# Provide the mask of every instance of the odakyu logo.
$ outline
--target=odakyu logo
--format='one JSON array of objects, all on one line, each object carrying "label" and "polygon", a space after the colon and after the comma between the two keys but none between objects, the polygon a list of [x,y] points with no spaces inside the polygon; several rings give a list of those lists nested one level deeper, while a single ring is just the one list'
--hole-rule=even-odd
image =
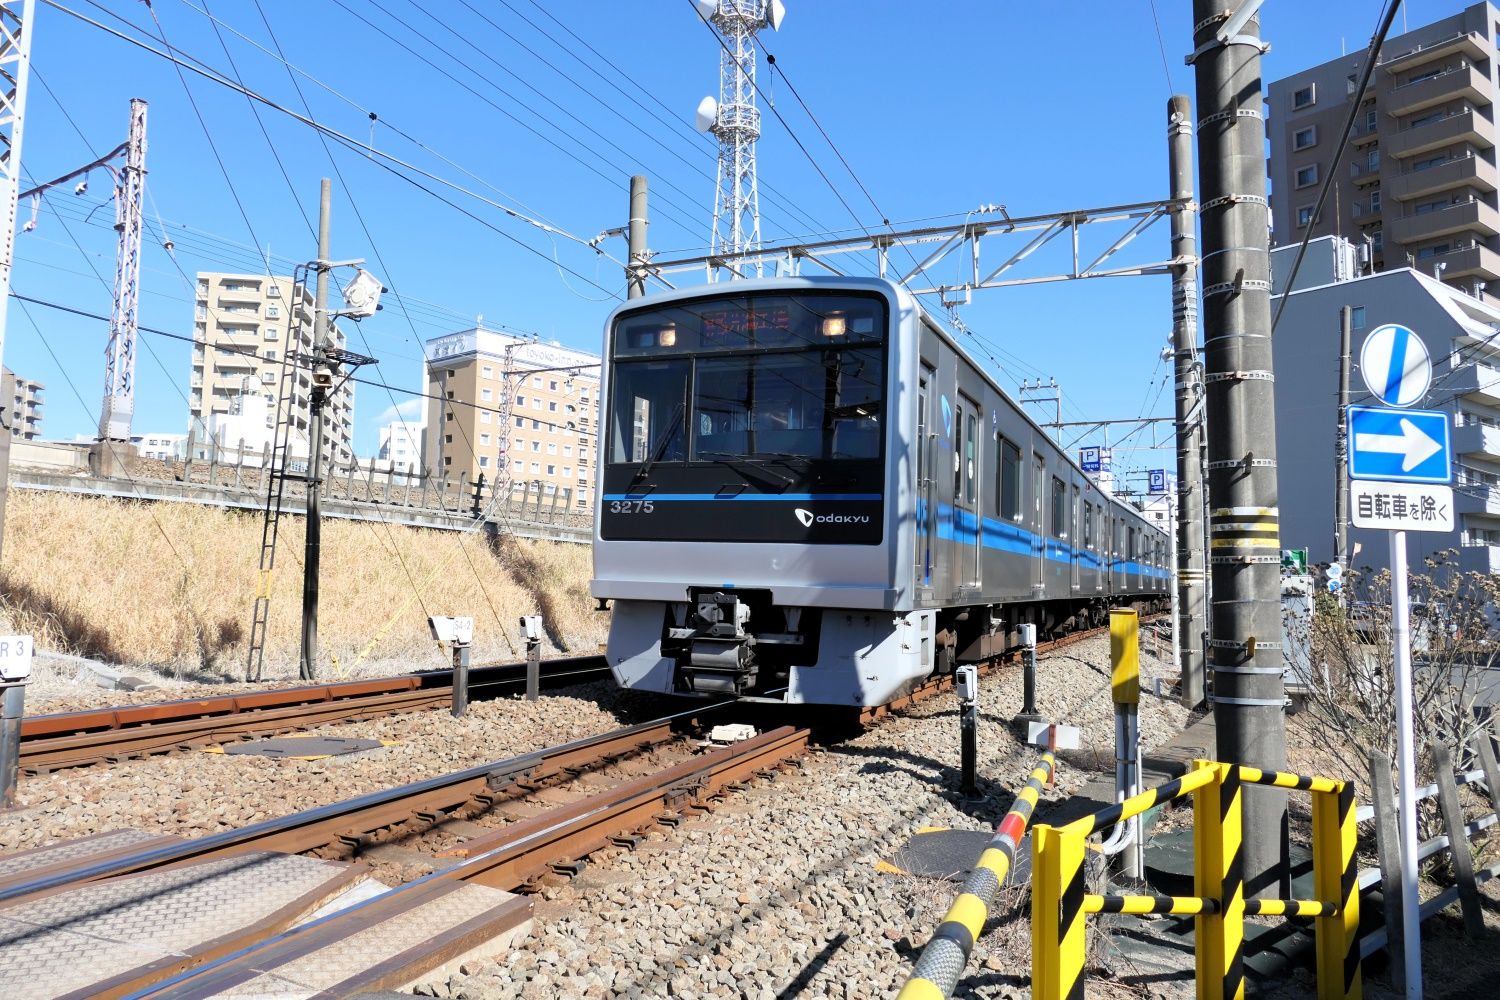
[{"label": "odakyu logo", "polygon": [[865,524],[870,522],[870,515],[814,514],[806,509],[796,508],[793,512],[803,527],[811,527],[814,523],[825,524]]},{"label": "odakyu logo", "polygon": [[945,437],[952,438],[952,428],[953,416],[950,403],[945,394],[940,396],[941,410]]}]

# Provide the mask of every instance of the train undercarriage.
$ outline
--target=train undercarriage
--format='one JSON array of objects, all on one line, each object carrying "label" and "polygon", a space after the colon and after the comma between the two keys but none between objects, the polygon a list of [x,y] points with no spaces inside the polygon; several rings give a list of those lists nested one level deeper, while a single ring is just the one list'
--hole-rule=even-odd
[{"label": "train undercarriage", "polygon": [[608,656],[621,685],[664,693],[830,704],[882,704],[932,674],[950,673],[960,664],[996,659],[1021,645],[1018,625],[1035,624],[1041,640],[1105,624],[1111,607],[1131,607],[1145,614],[1166,608],[1166,597],[1089,598],[928,609],[906,612],[784,607],[774,604],[770,590],[693,589],[683,602],[615,602]]}]

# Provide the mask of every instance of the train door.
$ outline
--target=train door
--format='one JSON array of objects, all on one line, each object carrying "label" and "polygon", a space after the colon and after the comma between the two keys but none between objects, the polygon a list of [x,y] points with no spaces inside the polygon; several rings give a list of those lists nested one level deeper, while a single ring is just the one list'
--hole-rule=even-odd
[{"label": "train door", "polygon": [[933,545],[935,533],[936,505],[934,501],[934,449],[936,435],[931,432],[931,388],[935,372],[924,364],[919,383],[916,442],[916,518],[914,576],[916,587],[925,592],[922,596],[930,598],[934,560]]},{"label": "train door", "polygon": [[958,544],[955,561],[959,586],[977,588],[980,584],[980,556],[982,548],[982,537],[979,492],[980,459],[978,445],[978,429],[979,407],[970,399],[961,395],[959,399],[959,412],[956,418],[956,430],[961,429],[960,462],[955,484],[954,507],[959,524],[955,525],[955,539]]},{"label": "train door", "polygon": [[1032,478],[1033,522],[1034,533],[1032,543],[1032,585],[1035,595],[1042,596],[1045,592],[1045,550],[1048,527],[1045,518],[1044,496],[1045,478],[1045,462],[1041,454],[1034,453],[1033,473]]},{"label": "train door", "polygon": [[1071,592],[1077,594],[1082,586],[1080,578],[1083,536],[1081,514],[1080,488],[1075,483],[1072,488],[1072,501],[1070,514],[1072,527],[1069,550],[1071,554]]}]

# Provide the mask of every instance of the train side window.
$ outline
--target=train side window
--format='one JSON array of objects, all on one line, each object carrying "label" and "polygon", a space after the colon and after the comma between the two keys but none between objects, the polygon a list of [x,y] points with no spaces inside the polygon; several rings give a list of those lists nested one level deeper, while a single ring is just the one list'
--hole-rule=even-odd
[{"label": "train side window", "polygon": [[1054,536],[1060,538],[1066,538],[1068,534],[1067,528],[1066,487],[1060,478],[1052,477],[1051,518]]},{"label": "train side window", "polygon": [[964,427],[965,413],[963,404],[955,405],[954,420],[953,476],[953,495],[955,503],[963,499],[963,491],[964,465],[961,446],[959,442]]},{"label": "train side window", "polygon": [[1094,509],[1092,503],[1088,501],[1084,501],[1083,538],[1083,544],[1085,548],[1092,549],[1094,544],[1093,539],[1093,525]]},{"label": "train side window", "polygon": [[1019,520],[1021,516],[1021,479],[1020,462],[1021,456],[1019,447],[1003,438],[999,438],[996,501],[997,512],[1001,517],[1011,520]]},{"label": "train side window", "polygon": [[964,476],[966,483],[966,499],[973,506],[977,498],[978,465],[979,459],[976,440],[976,417],[971,405],[967,412],[965,428],[964,455]]},{"label": "train side window", "polygon": [[1032,494],[1034,513],[1038,534],[1045,534],[1046,527],[1044,520],[1043,500],[1045,476],[1045,462],[1042,455],[1034,453],[1034,461],[1032,483]]}]

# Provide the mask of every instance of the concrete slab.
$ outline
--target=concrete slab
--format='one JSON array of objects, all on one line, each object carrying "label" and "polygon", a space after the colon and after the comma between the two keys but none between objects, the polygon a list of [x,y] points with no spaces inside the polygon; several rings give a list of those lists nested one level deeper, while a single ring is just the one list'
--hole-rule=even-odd
[{"label": "concrete slab", "polygon": [[181,842],[181,838],[148,833],[132,829],[123,829],[62,841],[41,847],[0,856],[0,888],[6,888],[51,874],[63,868],[75,868],[128,854]]},{"label": "concrete slab", "polygon": [[213,996],[247,998],[275,997],[279,1000],[321,1000],[377,990],[399,989],[423,982],[443,982],[466,961],[504,954],[531,932],[530,899],[485,886],[462,884],[409,909],[340,936],[338,940],[301,950],[294,943],[255,962],[255,974],[229,987],[215,990]]},{"label": "concrete slab", "polygon": [[364,867],[266,852],[251,853],[106,880],[23,901],[6,909],[0,924],[0,997],[12,1000],[115,996],[231,951],[251,939],[282,930],[363,875]]}]

